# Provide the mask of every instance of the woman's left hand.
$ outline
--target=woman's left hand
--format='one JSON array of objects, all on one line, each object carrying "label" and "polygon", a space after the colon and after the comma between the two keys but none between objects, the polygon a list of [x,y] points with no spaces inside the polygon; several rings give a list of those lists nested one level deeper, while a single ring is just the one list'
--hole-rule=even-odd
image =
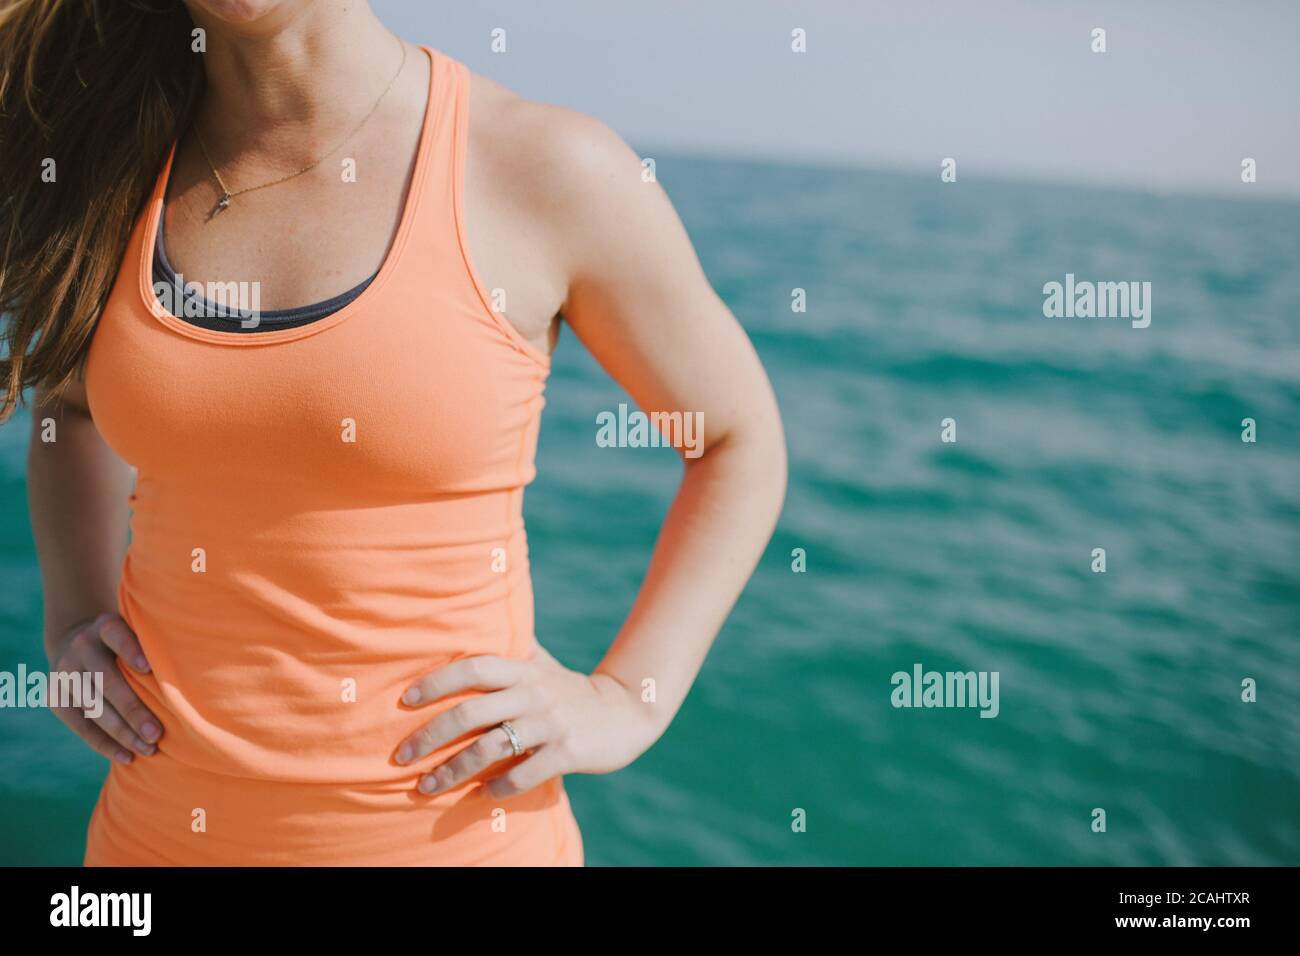
[{"label": "woman's left hand", "polygon": [[558,775],[570,773],[607,773],[624,767],[646,750],[658,736],[650,715],[653,707],[612,677],[604,674],[585,675],[565,667],[540,646],[528,661],[485,655],[460,659],[424,677],[405,691],[402,700],[409,706],[424,707],[453,694],[469,690],[489,691],[465,700],[438,715],[404,741],[396,754],[398,764],[408,764],[472,732],[485,731],[476,742],[420,778],[418,789],[426,795],[444,791],[515,755],[510,737],[500,725],[508,721],[528,756],[504,773],[493,776],[486,787],[493,796],[504,797],[522,793]]}]

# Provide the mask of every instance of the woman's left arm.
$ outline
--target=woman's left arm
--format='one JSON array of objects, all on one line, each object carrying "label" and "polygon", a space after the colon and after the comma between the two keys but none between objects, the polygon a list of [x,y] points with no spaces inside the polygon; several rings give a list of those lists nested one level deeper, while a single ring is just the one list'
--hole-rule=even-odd
[{"label": "woman's left arm", "polygon": [[540,155],[547,186],[539,195],[556,254],[568,279],[563,318],[599,362],[645,412],[677,413],[703,423],[702,444],[680,448],[684,475],[661,530],[640,592],[614,643],[591,676],[568,670],[543,650],[526,662],[482,655],[457,661],[421,679],[402,699],[412,706],[426,706],[457,692],[484,690],[440,714],[399,747],[398,761],[406,764],[474,731],[487,731],[472,745],[421,778],[421,791],[443,791],[514,756],[513,744],[499,723],[509,721],[528,756],[489,775],[488,789],[497,797],[525,791],[559,774],[611,772],[629,764],[660,737],[680,708],[716,635],[748,580],[773,530],[786,489],[786,453],[776,400],[757,356],[742,328],[710,286],[677,214],[657,181],[643,173],[642,160],[599,122],[551,108],[561,121],[550,123]]}]

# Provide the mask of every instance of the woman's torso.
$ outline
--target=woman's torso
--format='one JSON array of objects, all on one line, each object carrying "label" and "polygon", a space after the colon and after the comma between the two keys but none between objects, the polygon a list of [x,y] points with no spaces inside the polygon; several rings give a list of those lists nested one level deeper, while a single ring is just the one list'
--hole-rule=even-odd
[{"label": "woman's torso", "polygon": [[458,657],[481,654],[527,657],[535,643],[521,492],[531,478],[548,361],[499,313],[471,263],[462,211],[469,97],[468,70],[430,50],[429,98],[409,186],[392,242],[369,286],[340,310],[302,327],[248,334],[201,329],[163,311],[150,287],[152,237],[169,174],[166,168],[133,236],[93,342],[86,373],[87,396],[97,428],[118,454],[138,469],[129,549],[119,591],[120,610],[143,644],[152,675],[123,674],[167,728],[157,754],[111,770],[91,823],[87,863],[330,864],[579,863],[581,841],[559,780],[514,798],[494,802],[472,784],[429,799],[415,792],[418,775],[473,739],[463,739],[409,768],[392,759],[399,741],[460,697],[417,711],[399,704],[401,693],[414,679]]}]

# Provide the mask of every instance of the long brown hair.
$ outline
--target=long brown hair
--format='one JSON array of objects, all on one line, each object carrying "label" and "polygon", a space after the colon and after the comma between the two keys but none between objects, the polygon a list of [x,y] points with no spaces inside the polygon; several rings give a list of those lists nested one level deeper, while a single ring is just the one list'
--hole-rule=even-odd
[{"label": "long brown hair", "polygon": [[30,385],[58,392],[79,375],[100,312],[114,283],[129,236],[174,140],[188,123],[203,91],[201,58],[191,51],[193,21],[179,0],[0,0],[0,380],[0,422],[9,417]]}]

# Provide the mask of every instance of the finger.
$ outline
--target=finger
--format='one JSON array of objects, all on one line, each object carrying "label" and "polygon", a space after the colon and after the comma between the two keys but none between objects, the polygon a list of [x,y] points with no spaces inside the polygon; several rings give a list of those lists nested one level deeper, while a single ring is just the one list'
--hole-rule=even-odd
[{"label": "finger", "polygon": [[[497,726],[484,734],[473,744],[462,751],[446,763],[421,777],[418,787],[421,792],[429,794],[454,788],[493,765],[516,756],[513,745],[504,728]],[[545,723],[536,717],[522,720],[512,720],[511,724],[522,748],[526,751],[539,746],[546,741]]]},{"label": "finger", "polygon": [[150,673],[150,666],[135,635],[121,618],[111,614],[98,623],[97,634],[102,642],[133,669],[140,673]]},{"label": "finger", "polygon": [[522,688],[515,688],[470,698],[448,709],[420,728],[399,746],[396,759],[399,764],[405,764],[420,758],[465,735],[519,716],[527,710],[533,696]]},{"label": "finger", "polygon": [[561,663],[540,643],[535,643],[532,654],[533,659],[545,661],[552,664],[557,664]]},{"label": "finger", "polygon": [[161,721],[151,713],[114,665],[113,660],[105,651],[102,670],[104,683],[104,696],[107,701],[125,721],[136,735],[149,744],[155,744],[162,734]]},{"label": "finger", "polygon": [[132,753],[107,734],[92,721],[75,708],[54,708],[56,715],[76,734],[94,750],[106,758],[130,765],[133,759]]},{"label": "finger", "polygon": [[526,671],[526,664],[522,661],[490,655],[481,655],[457,660],[425,676],[419,681],[407,688],[402,697],[403,702],[412,706],[429,704],[452,694],[466,690],[502,690],[517,683]]},{"label": "finger", "polygon": [[143,756],[152,756],[157,750],[156,746],[139,737],[116,709],[105,703],[98,717],[87,718],[103,732],[123,746]]},{"label": "finger", "polygon": [[[58,669],[65,672],[88,673],[98,676],[103,692],[98,715],[87,713],[84,708],[71,710],[121,745],[142,755],[149,756],[156,752],[155,742],[161,734],[161,728],[126,682],[117,665],[117,659],[92,630],[88,629],[75,638],[68,654],[59,660]],[[123,717],[123,712],[135,708],[135,727]],[[75,729],[80,724],[68,718],[67,723]]]},{"label": "finger", "polygon": [[554,745],[542,747],[531,756],[488,782],[485,788],[492,797],[502,798],[516,795],[527,791],[565,772],[565,755],[563,749]]},{"label": "finger", "polygon": [[79,710],[71,707],[51,708],[57,717],[94,750],[110,760],[116,759],[124,763],[130,763],[133,755],[101,730]]}]

